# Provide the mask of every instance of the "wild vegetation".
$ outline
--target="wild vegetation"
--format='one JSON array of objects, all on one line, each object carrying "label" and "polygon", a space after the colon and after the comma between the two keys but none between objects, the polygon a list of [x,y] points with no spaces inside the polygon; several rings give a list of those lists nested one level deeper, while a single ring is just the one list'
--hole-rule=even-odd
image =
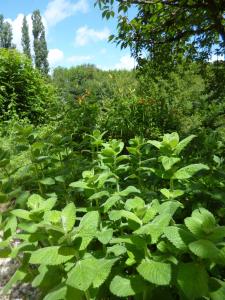
[{"label": "wild vegetation", "polygon": [[[185,300],[204,299],[220,300],[225,298],[225,96],[224,88],[225,72],[225,61],[196,60],[195,54],[192,58],[182,55],[177,59],[170,57],[159,64],[157,56],[139,57],[137,69],[132,71],[102,71],[92,65],[55,69],[51,77],[47,77],[44,71],[32,66],[28,46],[26,56],[13,49],[0,49],[0,110],[1,114],[0,129],[0,257],[18,260],[18,268],[1,293],[8,293],[12,287],[21,282],[29,283],[38,290],[39,298],[44,300],[115,299],[181,299]],[[161,1],[163,6],[151,6],[155,1],[136,1],[140,9],[138,17],[143,17],[145,22],[150,9],[161,9],[175,1]],[[112,1],[100,0],[105,17],[113,16]],[[200,10],[193,8],[197,1],[191,1],[186,8],[193,9],[198,14]],[[214,29],[209,44],[216,42]],[[126,2],[131,5],[133,1],[119,1],[120,6]],[[126,41],[126,37],[119,35],[120,40]],[[127,10],[124,4],[120,11]],[[158,39],[159,32],[154,38]]]}]

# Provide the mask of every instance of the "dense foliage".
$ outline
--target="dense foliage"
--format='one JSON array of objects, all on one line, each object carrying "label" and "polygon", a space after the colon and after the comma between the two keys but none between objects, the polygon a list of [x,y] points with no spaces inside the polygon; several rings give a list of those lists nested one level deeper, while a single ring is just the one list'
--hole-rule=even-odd
[{"label": "dense foliage", "polygon": [[[101,133],[96,130],[89,139],[92,146],[92,159],[89,161],[87,154],[79,154],[73,151],[73,142],[62,136],[45,132],[34,132],[31,126],[14,126],[17,141],[10,161],[10,153],[6,150],[1,150],[2,185],[1,202],[9,203],[9,199],[14,199],[3,214],[1,224],[4,240],[1,244],[1,255],[20,259],[21,265],[4,289],[5,293],[19,280],[32,282],[32,286],[40,288],[42,299],[113,299],[114,295],[120,298],[132,296],[136,299],[154,299],[158,297],[169,299],[195,299],[203,297],[217,299],[224,294],[223,272],[225,263],[224,244],[225,231],[223,202],[214,196],[220,192],[224,194],[224,173],[221,159],[216,156],[211,168],[201,163],[191,163],[192,157],[184,157],[182,153],[189,143],[197,137],[192,135],[180,141],[177,133],[166,134],[161,141],[133,138],[125,150],[123,142],[115,139],[105,142]],[[15,169],[15,153],[23,155],[24,150],[27,164]],[[208,183],[213,177],[214,181],[209,188]],[[14,239],[21,242],[14,244]],[[77,169],[81,160],[80,169]]]},{"label": "dense foliage", "polygon": [[0,49],[0,116],[1,120],[7,120],[14,117],[23,118],[27,118],[34,123],[42,123],[47,117],[48,113],[48,109],[57,98],[53,88],[42,76],[39,71],[33,68],[32,63],[28,58],[20,54],[15,50]]}]

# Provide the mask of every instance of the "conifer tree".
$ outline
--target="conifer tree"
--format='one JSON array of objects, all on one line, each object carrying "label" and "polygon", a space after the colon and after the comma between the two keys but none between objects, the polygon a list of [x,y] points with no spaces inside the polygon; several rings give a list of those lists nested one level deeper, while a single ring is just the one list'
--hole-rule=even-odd
[{"label": "conifer tree", "polygon": [[23,49],[23,53],[27,55],[27,57],[29,57],[31,59],[30,41],[29,34],[29,30],[27,20],[25,16],[24,16],[23,20],[22,29],[22,37],[21,41]]},{"label": "conifer tree", "polygon": [[32,15],[33,31],[34,43],[35,63],[36,68],[38,68],[42,73],[47,74],[48,74],[49,68],[49,64],[47,59],[48,55],[47,45],[45,37],[45,30],[39,10],[35,10]]}]

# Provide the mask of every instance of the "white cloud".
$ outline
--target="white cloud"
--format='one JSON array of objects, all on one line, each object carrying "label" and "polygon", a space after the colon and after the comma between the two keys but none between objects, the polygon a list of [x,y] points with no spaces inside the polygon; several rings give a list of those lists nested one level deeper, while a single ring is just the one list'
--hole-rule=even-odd
[{"label": "white cloud", "polygon": [[48,55],[48,62],[49,60],[50,67],[54,67],[55,66],[64,59],[64,55],[63,51],[59,50],[61,49],[54,48],[56,49],[50,49]]},{"label": "white cloud", "polygon": [[101,54],[106,54],[107,52],[106,48],[102,48],[100,51]]},{"label": "white cloud", "polygon": [[210,62],[214,62],[218,60],[218,61],[223,60],[224,62],[225,56],[223,55],[219,55],[213,54],[209,60]]},{"label": "white cloud", "polygon": [[98,68],[106,71],[111,70],[132,70],[136,66],[136,62],[134,58],[133,58],[129,55],[125,55],[120,58],[119,63],[118,63],[114,65],[110,65],[106,66],[102,65],[97,65]]},{"label": "white cloud", "polygon": [[75,63],[73,64],[79,63],[83,63],[87,61],[91,61],[89,60],[93,59],[93,56],[85,56],[73,55],[75,56],[68,57],[67,60],[69,63]]},{"label": "white cloud", "polygon": [[91,42],[106,40],[110,34],[110,33],[109,29],[105,27],[103,30],[98,31],[92,28],[88,28],[88,26],[84,26],[77,29],[75,39],[75,44],[79,46],[83,46]]},{"label": "white cloud", "polygon": [[119,63],[116,64],[114,68],[114,69],[127,70],[132,70],[135,66],[135,62],[134,58],[133,58],[129,55],[125,55],[121,57]]},{"label": "white cloud", "polygon": [[86,13],[87,12],[89,7],[88,4],[87,0],[80,0],[74,3],[74,2],[67,0],[52,0],[52,1],[48,3],[47,7],[44,13],[44,18],[46,19],[47,23],[50,27],[55,25],[66,18],[71,16],[78,12]]}]

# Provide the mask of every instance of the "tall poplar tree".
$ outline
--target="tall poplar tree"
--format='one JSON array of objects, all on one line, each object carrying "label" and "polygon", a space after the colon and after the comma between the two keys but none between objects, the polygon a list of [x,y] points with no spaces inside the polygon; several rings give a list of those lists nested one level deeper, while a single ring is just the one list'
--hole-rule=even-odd
[{"label": "tall poplar tree", "polygon": [[27,20],[25,16],[24,16],[23,20],[22,29],[22,37],[21,41],[23,49],[23,53],[27,55],[27,57],[29,57],[31,59],[30,41],[29,34],[29,30]]},{"label": "tall poplar tree", "polygon": [[2,48],[2,32],[3,30],[4,18],[2,14],[0,16],[0,48]]},{"label": "tall poplar tree", "polygon": [[39,10],[35,10],[32,15],[33,31],[34,43],[35,63],[36,68],[38,68],[42,73],[47,74],[48,74],[49,70],[49,65],[47,57],[48,57],[48,52],[46,40],[45,35],[45,29],[42,20],[41,15]]},{"label": "tall poplar tree", "polygon": [[12,42],[13,39],[12,28],[11,24],[8,22],[4,22],[4,18],[3,15],[0,15],[0,48],[15,48],[15,46]]}]

